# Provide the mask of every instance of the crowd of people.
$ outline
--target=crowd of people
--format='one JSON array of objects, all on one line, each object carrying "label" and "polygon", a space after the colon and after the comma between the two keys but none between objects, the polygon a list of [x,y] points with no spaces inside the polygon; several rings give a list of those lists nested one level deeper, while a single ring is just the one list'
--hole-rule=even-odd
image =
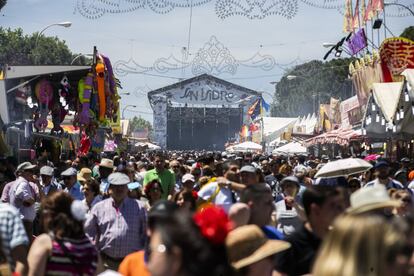
[{"label": "crowd of people", "polygon": [[45,155],[33,161],[19,164],[12,157],[0,158],[0,240],[0,275],[94,275],[115,271],[121,275],[138,275],[171,276],[178,275],[313,275],[322,276],[345,275],[414,275],[414,218],[413,214],[414,165],[407,157],[395,163],[381,157],[372,164],[373,168],[363,173],[329,178],[315,178],[317,172],[331,160],[326,156],[280,156],[248,153],[232,154],[224,152],[160,152],[132,154],[124,153],[115,156],[90,154],[71,160],[63,160],[54,164]]}]

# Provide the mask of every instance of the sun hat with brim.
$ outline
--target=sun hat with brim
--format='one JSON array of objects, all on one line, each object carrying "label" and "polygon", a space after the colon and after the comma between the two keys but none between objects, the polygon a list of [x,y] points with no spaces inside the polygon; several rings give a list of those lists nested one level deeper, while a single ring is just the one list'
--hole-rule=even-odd
[{"label": "sun hat with brim", "polygon": [[384,208],[395,208],[401,206],[401,202],[396,200],[392,200],[389,196],[385,187],[381,185],[376,185],[360,189],[352,194],[350,198],[351,207],[346,210],[346,213],[351,214],[359,214]]},{"label": "sun hat with brim", "polygon": [[245,225],[235,229],[229,233],[226,239],[226,245],[228,256],[232,266],[236,269],[240,269],[264,259],[289,248],[290,248],[290,243],[283,241],[267,239],[262,230],[257,225]]},{"label": "sun hat with brim", "polygon": [[33,163],[28,162],[24,162],[22,163],[17,167],[16,172],[24,171],[28,170],[32,170],[36,168],[36,165],[31,164]]},{"label": "sun hat with brim", "polygon": [[100,163],[99,166],[100,167],[104,167],[110,169],[114,169],[114,163],[111,159],[103,158],[102,158]]}]

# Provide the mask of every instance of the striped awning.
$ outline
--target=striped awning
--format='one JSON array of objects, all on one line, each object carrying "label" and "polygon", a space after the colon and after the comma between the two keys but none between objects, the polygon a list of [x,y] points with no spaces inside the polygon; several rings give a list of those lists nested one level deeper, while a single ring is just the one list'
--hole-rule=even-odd
[{"label": "striped awning", "polygon": [[312,146],[318,144],[337,144],[343,146],[349,145],[350,141],[355,139],[362,138],[362,132],[359,130],[347,129],[343,129],[339,128],[339,129],[334,130],[322,134],[307,140],[305,142],[306,147]]}]

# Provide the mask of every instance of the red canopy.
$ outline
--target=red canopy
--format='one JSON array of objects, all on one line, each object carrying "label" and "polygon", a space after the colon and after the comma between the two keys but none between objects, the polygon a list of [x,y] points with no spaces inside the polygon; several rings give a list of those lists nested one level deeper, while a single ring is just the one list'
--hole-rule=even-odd
[{"label": "red canopy", "polygon": [[305,141],[305,145],[308,147],[317,144],[337,144],[343,146],[344,146],[348,145],[351,140],[362,137],[362,135],[361,131],[354,130],[350,129],[336,129],[309,139]]}]

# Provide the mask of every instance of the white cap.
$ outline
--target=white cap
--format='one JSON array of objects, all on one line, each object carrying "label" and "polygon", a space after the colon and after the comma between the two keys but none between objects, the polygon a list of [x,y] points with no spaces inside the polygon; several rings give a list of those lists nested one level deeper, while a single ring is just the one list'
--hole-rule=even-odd
[{"label": "white cap", "polygon": [[74,168],[68,168],[68,169],[62,172],[61,175],[62,176],[76,176],[77,174],[77,170]]},{"label": "white cap", "polygon": [[54,172],[54,169],[52,167],[48,166],[44,166],[42,167],[41,167],[40,171],[40,175],[53,176]]},{"label": "white cap", "polygon": [[188,173],[186,174],[182,177],[182,183],[184,183],[188,181],[192,181],[194,184],[195,180],[195,177],[191,174]]},{"label": "white cap", "polygon": [[126,174],[118,172],[117,172],[110,174],[108,177],[108,182],[112,185],[126,185],[130,183],[131,182],[129,177]]}]

